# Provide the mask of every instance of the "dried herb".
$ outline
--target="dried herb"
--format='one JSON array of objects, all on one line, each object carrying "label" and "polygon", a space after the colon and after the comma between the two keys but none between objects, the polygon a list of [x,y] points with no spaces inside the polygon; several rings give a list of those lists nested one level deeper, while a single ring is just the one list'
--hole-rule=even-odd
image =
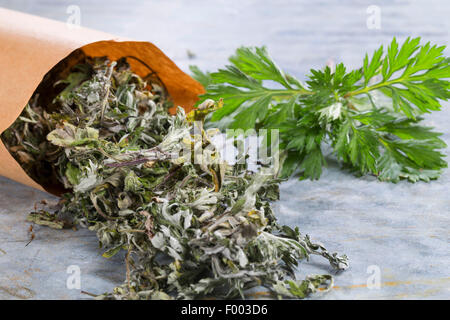
[{"label": "dried herb", "polygon": [[231,64],[213,73],[204,73],[195,67],[191,69],[195,78],[206,86],[207,92],[201,100],[224,98],[224,108],[215,112],[211,117],[212,121],[222,120],[229,128],[252,129],[279,128],[284,160],[282,175],[286,177],[298,172],[301,178],[319,179],[326,162],[321,149],[322,144],[330,145],[335,156],[346,167],[361,175],[374,174],[379,180],[396,182],[404,178],[412,182],[437,179],[447,164],[441,151],[447,145],[440,139],[441,133],[434,132],[433,128],[421,125],[423,114],[441,109],[441,101],[449,100],[450,59],[442,55],[445,47],[428,44],[420,45],[420,38],[407,38],[401,46],[394,38],[385,52],[382,45],[370,58],[366,55],[361,68],[349,72],[341,62],[332,71],[329,66],[322,70],[312,70],[305,84],[282,71],[268,54],[266,48],[239,48],[229,60]]},{"label": "dried herb", "polygon": [[[169,115],[170,98],[160,84],[142,79],[131,71],[125,59],[112,63],[103,58],[91,60],[79,66],[62,83],[67,85],[53,101],[60,106],[50,113],[33,98],[17,121],[1,136],[9,150],[35,180],[44,184],[49,176],[70,191],[63,195],[57,211],[53,217],[45,210],[33,213],[29,219],[54,222],[69,216],[75,223],[95,231],[107,259],[125,249],[127,271],[125,283],[111,292],[97,297],[107,299],[188,299],[208,297],[224,298],[245,297],[248,289],[261,286],[277,297],[302,298],[320,288],[327,290],[332,287],[332,277],[328,275],[311,276],[301,281],[295,280],[295,270],[299,260],[307,259],[312,254],[324,256],[337,271],[348,267],[347,257],[329,253],[322,245],[313,243],[307,235],[302,235],[299,230],[277,224],[271,205],[279,197],[278,180],[263,169],[258,172],[249,171],[244,160],[231,165],[222,160],[218,151],[211,141],[212,130],[203,130],[202,120],[208,112],[219,109],[221,104],[208,100],[187,116],[180,107],[176,115]],[[239,159],[245,159],[246,154],[238,154]],[[42,164],[47,168],[43,177]]]}]

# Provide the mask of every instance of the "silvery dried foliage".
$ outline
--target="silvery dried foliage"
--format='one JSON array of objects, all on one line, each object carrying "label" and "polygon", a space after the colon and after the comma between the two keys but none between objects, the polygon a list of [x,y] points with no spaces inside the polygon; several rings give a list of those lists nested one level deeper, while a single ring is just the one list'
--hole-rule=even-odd
[{"label": "silvery dried foliage", "polygon": [[[303,281],[295,280],[295,271],[299,260],[306,259],[312,254],[322,255],[337,270],[348,268],[347,257],[329,253],[322,245],[313,243],[296,229],[278,225],[270,203],[279,198],[278,179],[262,171],[255,173],[248,170],[244,160],[232,165],[225,163],[211,141],[211,130],[194,128],[195,112],[186,115],[180,107],[175,115],[168,114],[170,100],[163,86],[153,77],[144,80],[132,73],[125,59],[110,63],[107,59],[96,59],[78,67],[63,81],[67,86],[53,101],[60,106],[57,111],[49,112],[33,98],[20,117],[3,135],[3,140],[12,154],[35,180],[43,182],[43,175],[62,184],[69,192],[64,194],[54,219],[70,216],[75,222],[96,232],[101,246],[106,250],[103,256],[108,258],[125,249],[127,270],[125,283],[111,292],[97,297],[107,299],[189,299],[209,297],[222,298],[245,297],[251,287],[263,287],[276,297],[302,298],[319,289],[326,290],[331,288],[333,279],[328,275],[309,276]],[[35,221],[39,223],[39,214],[43,215],[48,226],[48,211],[34,212]],[[203,106],[217,108],[218,104],[208,101]]]}]

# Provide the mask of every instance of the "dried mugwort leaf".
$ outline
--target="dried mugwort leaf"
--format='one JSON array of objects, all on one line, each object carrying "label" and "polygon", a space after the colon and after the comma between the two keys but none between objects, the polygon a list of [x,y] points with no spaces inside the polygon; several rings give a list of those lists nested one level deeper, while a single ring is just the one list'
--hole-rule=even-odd
[{"label": "dried mugwort leaf", "polygon": [[[62,197],[56,216],[70,216],[76,224],[86,227],[95,232],[107,259],[125,249],[127,272],[125,282],[110,292],[96,297],[100,299],[194,299],[208,297],[223,298],[246,297],[249,288],[263,286],[275,297],[304,298],[332,280],[331,276],[309,277],[299,284],[295,279],[295,271],[299,260],[307,259],[311,254],[322,255],[337,269],[348,268],[347,257],[329,253],[323,246],[313,243],[307,235],[302,235],[299,230],[278,225],[271,204],[279,198],[278,179],[264,172],[251,172],[242,164],[229,165],[221,157],[211,138],[214,131],[203,129],[202,122],[209,111],[221,109],[221,102],[207,101],[201,108],[186,116],[181,107],[175,115],[169,115],[170,99],[162,85],[151,72],[148,78],[141,78],[131,71],[125,59],[113,62],[103,59],[89,59],[61,82],[68,85],[53,101],[60,107],[49,113],[32,98],[20,117],[2,136],[6,146],[31,177],[41,183],[56,181],[68,190]],[[28,218],[38,223],[37,215],[33,213]],[[200,128],[195,128],[196,121],[200,121]]]}]

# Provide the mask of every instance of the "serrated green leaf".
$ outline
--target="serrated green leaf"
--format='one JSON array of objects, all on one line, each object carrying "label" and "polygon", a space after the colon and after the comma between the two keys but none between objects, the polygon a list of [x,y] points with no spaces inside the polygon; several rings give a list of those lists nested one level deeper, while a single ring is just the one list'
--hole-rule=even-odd
[{"label": "serrated green leaf", "polygon": [[[213,122],[227,117],[232,128],[239,129],[279,128],[282,147],[288,155],[281,171],[284,177],[298,169],[302,177],[319,178],[325,160],[319,149],[324,141],[330,141],[336,155],[346,165],[363,174],[370,173],[385,181],[397,181],[403,178],[412,181],[433,179],[446,165],[440,150],[446,146],[433,129],[420,125],[421,115],[441,109],[441,101],[450,99],[450,59],[444,56],[444,47],[427,43],[420,45],[420,38],[408,38],[401,44],[394,38],[386,50],[381,45],[371,56],[366,55],[361,68],[348,71],[342,63],[337,64],[334,71],[329,67],[311,70],[305,85],[282,71],[268,55],[266,48],[239,48],[230,59],[231,65],[212,74],[213,83],[207,87],[207,94],[201,98],[224,99],[225,107],[212,115]],[[266,84],[278,83],[281,89],[273,89]],[[294,165],[294,159],[298,160],[298,165]]]},{"label": "serrated green leaf", "polygon": [[66,170],[65,175],[72,186],[78,185],[79,182],[79,178],[81,173],[79,169],[75,166],[68,162]]},{"label": "serrated green leaf", "polygon": [[209,72],[202,72],[197,66],[191,65],[189,68],[192,74],[192,77],[199,82],[206,88],[212,82],[212,78]]},{"label": "serrated green leaf", "polygon": [[300,164],[300,163],[303,158],[303,156],[296,151],[289,151],[287,156],[283,162],[282,168],[280,174],[280,178],[288,178],[293,174]]},{"label": "serrated green leaf", "polygon": [[316,147],[309,152],[305,154],[304,158],[299,167],[300,171],[302,171],[302,175],[301,175],[300,179],[308,178],[312,180],[316,180],[319,179],[322,173],[322,167],[326,165],[325,159],[319,147]]},{"label": "serrated green leaf", "polygon": [[235,116],[233,121],[230,126],[231,129],[241,129],[245,130],[254,128],[257,121],[260,122],[265,118],[267,114],[269,109],[269,105],[271,101],[271,96],[269,95],[261,96],[261,97],[253,103],[249,103],[245,108],[245,109]]}]

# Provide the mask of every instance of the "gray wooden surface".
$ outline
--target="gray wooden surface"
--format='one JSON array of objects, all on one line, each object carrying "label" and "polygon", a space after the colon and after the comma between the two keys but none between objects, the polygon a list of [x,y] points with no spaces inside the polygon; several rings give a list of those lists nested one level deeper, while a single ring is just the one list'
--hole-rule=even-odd
[{"label": "gray wooden surface", "polygon": [[[439,44],[448,44],[450,5],[448,1],[358,1],[354,0],[338,1],[136,1],[10,1],[0,0],[0,6],[65,21],[70,17],[66,11],[69,5],[78,5],[81,11],[81,25],[155,43],[185,71],[191,63],[212,71],[224,65],[228,56],[240,45],[267,45],[272,55],[284,69],[302,79],[311,67],[319,67],[329,62],[343,62],[351,67],[359,66],[366,51],[388,43],[394,35],[403,40],[406,36],[419,36]],[[336,288],[327,294],[317,295],[314,299],[400,299],[429,298],[448,299],[450,295],[449,213],[450,209],[450,172],[446,170],[440,181],[412,184],[405,182],[394,184],[381,183],[371,178],[356,178],[340,170],[337,164],[331,161],[321,180],[316,182],[291,180],[282,185],[282,199],[277,205],[278,216],[283,223],[295,225],[331,250],[348,254],[351,260],[351,269],[336,275]],[[121,257],[106,262],[97,246],[95,235],[86,230],[53,231],[47,228],[36,228],[36,239],[28,246],[26,215],[37,201],[50,196],[0,177],[0,299],[78,299],[87,298],[78,291],[66,287],[67,269],[72,264],[80,267],[82,290],[99,293],[112,289],[124,279],[124,268]],[[427,123],[445,133],[444,138],[450,144],[450,111],[446,103],[444,110],[427,117]],[[332,272],[321,258],[300,264],[299,275]],[[381,10],[381,29],[367,29],[367,7],[377,4]],[[371,288],[366,285],[379,269],[380,287]],[[188,57],[187,50],[195,54],[194,60]]]}]

